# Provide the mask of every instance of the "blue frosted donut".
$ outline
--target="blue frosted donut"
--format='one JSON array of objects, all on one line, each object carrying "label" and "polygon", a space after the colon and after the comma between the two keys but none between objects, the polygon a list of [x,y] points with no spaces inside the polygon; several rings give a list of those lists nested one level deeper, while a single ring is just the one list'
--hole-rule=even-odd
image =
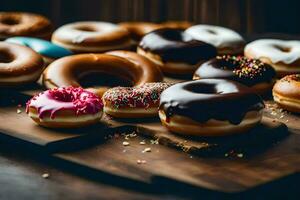
[{"label": "blue frosted donut", "polygon": [[26,46],[32,49],[43,56],[53,59],[55,59],[71,55],[74,54],[69,50],[54,44],[48,41],[40,39],[28,37],[12,37],[6,40],[6,42],[9,42],[19,44],[25,46]]}]

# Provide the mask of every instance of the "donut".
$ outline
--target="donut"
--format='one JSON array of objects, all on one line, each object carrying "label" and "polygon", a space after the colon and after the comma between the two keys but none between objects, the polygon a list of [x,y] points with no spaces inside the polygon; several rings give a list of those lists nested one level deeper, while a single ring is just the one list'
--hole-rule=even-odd
[{"label": "donut", "polygon": [[129,49],[134,44],[130,37],[130,33],[124,28],[120,26],[111,23],[105,22],[84,21],[82,22],[77,22],[64,25],[59,28],[53,33],[52,38],[52,42],[58,45],[66,48],[74,52],[79,53],[101,53],[106,51],[122,49]]},{"label": "donut", "polygon": [[102,111],[103,105],[101,99],[94,94],[81,88],[69,87],[62,87],[48,90],[40,93],[36,95],[26,103],[26,112],[30,118],[38,124],[45,127],[56,128],[74,128],[86,126],[92,124],[99,122],[102,115]]},{"label": "donut", "polygon": [[300,111],[300,74],[294,74],[292,75],[288,75],[277,81],[273,88],[273,95],[274,101],[278,104],[283,108],[291,112],[295,112],[299,113]]},{"label": "donut", "polygon": [[146,83],[142,85],[134,87],[118,87],[112,88],[105,92],[102,98],[104,106],[104,112],[114,117],[121,118],[129,118],[150,117],[154,117],[158,115],[158,110],[160,94],[167,88],[173,84],[169,83],[162,83]]},{"label": "donut", "polygon": [[204,63],[195,71],[193,79],[195,80],[200,79],[207,79],[212,78],[223,79],[227,79],[239,82],[249,87],[259,94],[265,94],[272,90],[275,80],[276,73],[274,69],[269,65],[264,63],[257,59],[250,59],[243,56],[238,56],[224,55],[222,56],[218,56]]},{"label": "donut", "polygon": [[130,33],[132,38],[136,41],[140,41],[141,38],[148,33],[155,30],[162,28],[164,28],[164,26],[160,24],[148,22],[123,22],[118,24],[121,25],[119,26],[126,28]]},{"label": "donut", "polygon": [[205,43],[201,41],[194,40],[191,36],[187,35],[184,31],[176,29],[168,29],[161,29],[151,32],[144,36],[138,46],[137,52],[142,55],[147,57],[160,66],[163,72],[171,74],[192,74],[196,69],[199,64],[204,62],[211,58],[216,57],[216,48],[209,44]]},{"label": "donut", "polygon": [[43,16],[37,14],[21,12],[0,12],[0,40],[3,40],[10,37],[19,36],[26,36],[37,37],[45,39],[50,39],[52,31],[52,25],[50,21],[46,18]]},{"label": "donut", "polygon": [[244,52],[245,56],[252,58],[259,59],[264,62],[274,67],[279,77],[283,77],[283,76],[291,74],[300,73],[300,41],[290,41],[274,39],[261,39],[252,42],[246,45]]},{"label": "donut", "polygon": [[222,55],[226,54],[235,55],[242,54],[245,45],[245,41],[240,34],[230,29],[224,27],[209,25],[200,24],[202,25],[195,25],[187,29],[185,32],[190,35],[195,39],[208,43],[216,47],[218,52],[218,55]]},{"label": "donut", "polygon": [[55,60],[62,57],[68,56],[74,54],[69,50],[54,44],[46,40],[28,37],[13,37],[5,40],[7,42],[18,44],[29,47],[41,55],[43,58],[46,66]]},{"label": "donut", "polygon": [[6,42],[0,42],[0,86],[18,86],[29,83],[35,82],[40,76],[44,68],[43,60],[41,56],[30,48],[19,45]]},{"label": "donut", "polygon": [[167,28],[180,29],[184,30],[192,26],[193,24],[191,22],[187,21],[167,21],[160,24]]},{"label": "donut", "polygon": [[[43,73],[43,83],[47,88],[51,88],[69,86],[79,87],[80,85],[79,81],[85,76],[92,73],[103,73],[117,76],[128,81],[133,85],[141,85],[148,82],[160,82],[163,78],[162,73],[157,65],[146,58],[133,52],[121,51],[116,51],[114,52],[110,52],[111,55],[107,54],[83,54],[70,56],[58,59],[49,65]],[[100,96],[109,88],[106,87],[99,87],[95,88],[90,88],[90,90]]]},{"label": "donut", "polygon": [[142,22],[125,22],[119,23],[119,25],[127,29],[130,33],[133,39],[137,41],[140,41],[141,38],[148,33],[155,30],[165,28],[182,29],[186,29],[192,25],[190,22],[184,21],[169,21],[162,23]]},{"label": "donut", "polygon": [[265,105],[260,97],[246,86],[234,81],[222,79],[201,79],[203,80],[190,81],[176,84],[163,91],[160,98],[159,116],[164,126],[171,131],[180,134],[198,136],[221,136],[240,133],[247,131],[259,123],[262,117],[262,111]]}]

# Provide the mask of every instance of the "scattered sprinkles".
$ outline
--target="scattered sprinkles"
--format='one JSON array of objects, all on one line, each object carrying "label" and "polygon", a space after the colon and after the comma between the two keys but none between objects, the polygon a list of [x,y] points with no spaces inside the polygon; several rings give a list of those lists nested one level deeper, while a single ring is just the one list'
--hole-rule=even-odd
[{"label": "scattered sprinkles", "polygon": [[153,144],[159,144],[159,139],[152,140],[151,138],[150,143]]},{"label": "scattered sprinkles", "polygon": [[264,111],[267,116],[269,116],[274,119],[275,123],[277,121],[281,121],[286,123],[290,121],[285,117],[289,114],[289,112],[283,109],[276,103],[272,101],[268,101],[266,102],[265,103],[266,109]]},{"label": "scattered sprinkles", "polygon": [[125,141],[121,144],[123,144],[123,146],[129,146],[131,144],[129,142]]},{"label": "scattered sprinkles", "polygon": [[146,83],[142,85],[134,87],[117,87],[110,89],[106,92],[104,94],[102,98],[103,98],[105,102],[109,102],[116,109],[124,107],[133,107],[146,108],[146,109],[158,103],[159,101],[160,95],[164,90],[172,85],[171,83]]},{"label": "scattered sprinkles", "polygon": [[240,152],[236,152],[235,150],[231,150],[223,155],[226,157],[241,158],[245,157],[244,156],[244,154]]},{"label": "scattered sprinkles", "polygon": [[149,148],[145,148],[142,152],[143,153],[147,152],[151,152],[151,148],[147,147]]},{"label": "scattered sprinkles", "polygon": [[137,164],[146,164],[147,163],[146,160],[142,160],[138,159],[137,162]]},{"label": "scattered sprinkles", "polygon": [[244,156],[243,153],[239,153],[238,155],[237,153],[237,157],[242,158]]},{"label": "scattered sprinkles", "polygon": [[42,173],[42,178],[47,179],[51,176],[49,175],[51,174],[45,173],[43,175]]}]

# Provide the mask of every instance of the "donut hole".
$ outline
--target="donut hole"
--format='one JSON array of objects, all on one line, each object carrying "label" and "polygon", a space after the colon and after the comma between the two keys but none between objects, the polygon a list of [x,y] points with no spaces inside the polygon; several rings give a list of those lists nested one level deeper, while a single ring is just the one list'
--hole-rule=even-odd
[{"label": "donut hole", "polygon": [[133,86],[133,83],[129,80],[125,78],[121,78],[115,75],[113,75],[105,73],[93,72],[95,73],[88,73],[81,75],[80,79],[79,80],[80,85],[85,88],[96,88],[101,86],[101,87],[105,86],[110,87],[121,86],[130,87],[128,86]]},{"label": "donut hole", "polygon": [[274,45],[275,48],[283,52],[288,53],[292,50],[290,49],[292,48],[280,46],[278,45]]},{"label": "donut hole", "polygon": [[217,32],[213,31],[215,30],[207,29],[206,31],[211,34],[216,35],[217,35]]},{"label": "donut hole", "polygon": [[217,92],[215,86],[216,85],[203,83],[201,84],[189,85],[185,88],[189,91],[194,93],[209,94],[216,94]]},{"label": "donut hole", "polygon": [[9,63],[13,61],[14,60],[14,56],[5,51],[0,51],[0,63]]},{"label": "donut hole", "polygon": [[88,32],[97,32],[98,30],[94,27],[92,26],[82,25],[75,28],[78,30]]},{"label": "donut hole", "polygon": [[168,40],[173,41],[181,42],[184,41],[184,42],[192,40],[191,36],[187,34],[186,35],[183,31],[179,30],[170,29],[170,30],[165,31],[162,36]]},{"label": "donut hole", "polygon": [[2,24],[9,25],[16,25],[20,23],[20,20],[15,18],[4,18],[6,19],[2,19],[1,22]]}]

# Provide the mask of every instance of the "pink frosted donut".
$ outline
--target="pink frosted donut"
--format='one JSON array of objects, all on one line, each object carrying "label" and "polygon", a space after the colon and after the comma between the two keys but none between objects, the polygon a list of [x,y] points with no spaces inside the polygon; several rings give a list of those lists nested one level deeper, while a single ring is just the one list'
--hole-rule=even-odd
[{"label": "pink frosted donut", "polygon": [[103,105],[101,99],[91,92],[78,87],[63,87],[52,89],[42,92],[35,96],[27,102],[26,107],[26,111],[29,116],[38,124],[46,127],[61,128],[71,128],[80,127],[88,125],[95,123],[99,121],[102,115],[102,111]]}]

